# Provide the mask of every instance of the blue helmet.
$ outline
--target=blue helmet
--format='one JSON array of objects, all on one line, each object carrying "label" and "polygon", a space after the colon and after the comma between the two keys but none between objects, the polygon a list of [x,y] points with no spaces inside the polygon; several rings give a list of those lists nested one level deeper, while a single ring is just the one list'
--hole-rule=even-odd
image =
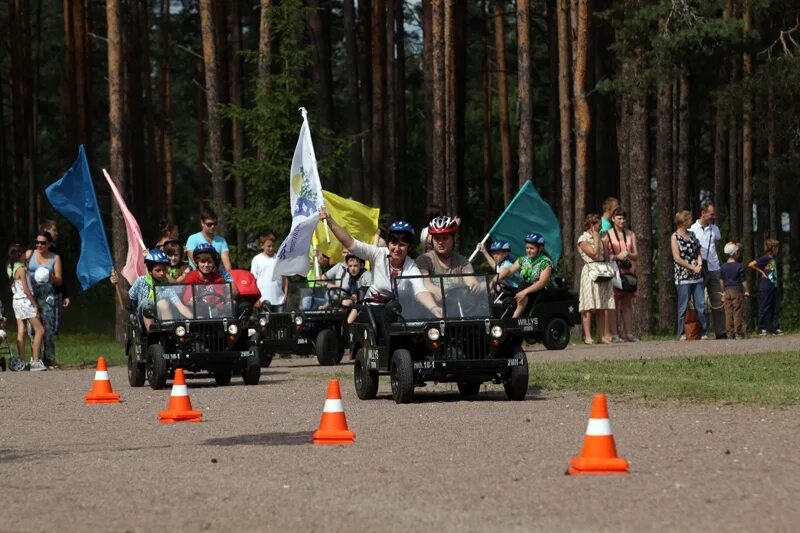
[{"label": "blue helmet", "polygon": [[149,250],[146,254],[144,259],[146,264],[155,265],[160,264],[167,265],[171,264],[169,258],[164,251],[160,248],[154,248]]},{"label": "blue helmet", "polygon": [[510,244],[506,241],[501,240],[493,241],[489,248],[489,252],[507,251],[511,250]]},{"label": "blue helmet", "polygon": [[207,254],[211,256],[216,264],[219,265],[220,261],[220,257],[216,249],[209,243],[204,242],[197,245],[192,252],[192,256],[195,263],[197,263],[197,256],[200,254]]},{"label": "blue helmet", "polygon": [[527,243],[533,244],[541,246],[545,245],[545,240],[543,236],[538,233],[534,232],[526,235],[525,240],[526,244]]},{"label": "blue helmet", "polygon": [[396,233],[404,233],[409,235],[412,240],[415,239],[415,232],[413,226],[409,223],[402,220],[398,220],[393,222],[389,225],[388,232],[389,234]]}]

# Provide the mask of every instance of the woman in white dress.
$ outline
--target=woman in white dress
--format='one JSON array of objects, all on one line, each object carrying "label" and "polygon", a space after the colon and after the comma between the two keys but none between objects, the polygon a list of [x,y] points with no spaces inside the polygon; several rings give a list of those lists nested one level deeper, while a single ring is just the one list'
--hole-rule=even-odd
[{"label": "woman in white dress", "polygon": [[599,234],[601,223],[600,217],[595,214],[588,214],[585,220],[584,227],[585,231],[577,240],[579,253],[585,264],[581,272],[579,300],[579,309],[582,315],[582,321],[584,333],[584,343],[589,344],[594,344],[591,327],[591,315],[596,314],[597,330],[601,343],[608,344],[613,341],[608,326],[607,314],[609,310],[615,309],[614,293],[610,278],[599,278],[595,281],[591,278],[589,264],[593,262],[602,262],[606,260],[604,247]]}]

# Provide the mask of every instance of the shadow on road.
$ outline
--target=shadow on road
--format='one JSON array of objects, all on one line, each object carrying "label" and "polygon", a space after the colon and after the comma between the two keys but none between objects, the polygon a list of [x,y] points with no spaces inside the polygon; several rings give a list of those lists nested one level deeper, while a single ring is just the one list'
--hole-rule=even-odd
[{"label": "shadow on road", "polygon": [[[496,402],[500,401],[505,402],[509,401],[505,392],[496,390],[482,391],[477,395],[472,397],[462,397],[457,390],[451,391],[427,391],[423,389],[416,389],[414,393],[414,403],[448,403],[464,401],[467,402]],[[541,401],[545,400],[541,389],[530,387],[525,397],[525,401]],[[391,393],[377,395],[378,399],[393,400]]]},{"label": "shadow on road", "polygon": [[278,432],[255,434],[247,434],[208,439],[202,444],[212,446],[230,446],[251,445],[274,446],[286,446],[311,444],[311,431],[304,431],[302,432]]}]

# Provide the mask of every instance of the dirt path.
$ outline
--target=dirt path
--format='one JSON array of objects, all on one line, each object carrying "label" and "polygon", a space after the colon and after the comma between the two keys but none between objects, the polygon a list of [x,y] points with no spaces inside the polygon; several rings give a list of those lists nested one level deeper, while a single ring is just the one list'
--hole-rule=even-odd
[{"label": "dirt path", "polygon": [[[352,367],[319,368],[310,360],[276,360],[259,386],[214,387],[209,380],[189,386],[193,405],[204,412],[204,423],[160,426],[155,414],[166,406],[169,392],[127,387],[124,367],[110,369],[111,380],[126,402],[118,405],[84,406],[82,400],[94,374],[89,370],[0,374],[0,487],[4,500],[0,531],[51,531],[57,529],[92,531],[210,530],[335,531],[475,531],[692,529],[697,530],[792,530],[800,517],[795,497],[800,491],[800,462],[794,452],[800,421],[800,407],[769,409],[734,406],[662,405],[650,408],[635,400],[611,399],[611,415],[620,454],[631,461],[632,474],[622,477],[571,477],[562,475],[571,456],[580,450],[591,398],[573,393],[550,393],[518,403],[507,402],[497,386],[481,394],[478,401],[462,401],[449,387],[440,386],[413,405],[399,406],[388,398],[388,382],[382,381],[380,399],[366,402],[356,399],[348,374]],[[310,434],[318,425],[328,377],[340,374],[347,418],[358,439],[353,446],[329,448],[309,445]],[[573,351],[596,355],[596,348]]]}]

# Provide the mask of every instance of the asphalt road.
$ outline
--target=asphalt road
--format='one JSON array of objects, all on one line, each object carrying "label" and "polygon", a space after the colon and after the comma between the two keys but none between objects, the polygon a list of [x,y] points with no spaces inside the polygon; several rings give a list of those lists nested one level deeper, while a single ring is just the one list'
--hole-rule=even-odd
[{"label": "asphalt road", "polygon": [[[488,386],[475,401],[462,401],[451,386],[439,385],[410,405],[398,406],[390,399],[387,380],[382,382],[379,400],[358,401],[349,376],[352,366],[320,368],[313,359],[280,359],[264,372],[261,385],[246,388],[237,378],[229,387],[216,387],[210,379],[190,382],[191,401],[205,416],[201,424],[160,425],[156,414],[166,407],[169,391],[129,388],[123,367],[109,369],[113,386],[124,398],[123,404],[86,406],[81,399],[91,386],[93,370],[0,373],[0,489],[4,495],[0,531],[150,531],[158,529],[181,531],[433,531],[608,531],[673,530],[756,531],[795,530],[800,514],[796,501],[800,490],[800,465],[795,446],[800,429],[800,406],[779,409],[718,405],[648,405],[633,399],[610,398],[611,417],[619,453],[631,462],[631,473],[625,476],[573,477],[563,475],[570,458],[580,450],[592,398],[576,393],[532,394],[523,402],[507,402],[500,387]],[[329,377],[340,376],[346,414],[357,441],[349,446],[322,447],[310,444],[310,434],[318,426]],[[715,349],[726,341],[579,347],[547,356],[600,357],[598,349],[655,354]],[[796,349],[798,337],[753,339],[759,348],[774,344]],[[743,350],[751,340],[735,344]]]}]

